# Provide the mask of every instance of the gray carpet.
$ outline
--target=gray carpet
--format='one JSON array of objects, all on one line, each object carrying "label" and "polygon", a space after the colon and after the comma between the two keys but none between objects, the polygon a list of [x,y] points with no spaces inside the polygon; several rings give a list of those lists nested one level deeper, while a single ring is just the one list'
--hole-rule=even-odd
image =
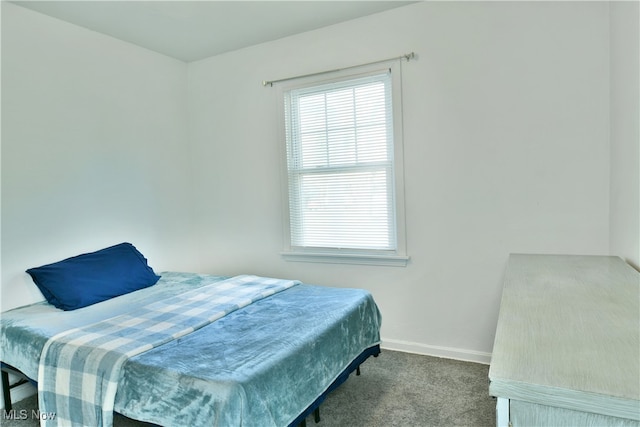
[{"label": "gray carpet", "polygon": [[[378,427],[400,426],[404,427],[451,426],[487,427],[495,425],[495,400],[488,395],[488,366],[479,364],[384,350],[379,357],[368,359],[361,367],[361,376],[352,374],[344,384],[332,393],[320,407],[321,422],[315,425],[312,415],[307,418],[307,427],[334,427],[355,426]],[[37,427],[38,421],[29,417],[25,419],[8,420],[0,417],[2,426],[11,427]],[[37,407],[35,396],[14,404],[14,410],[26,409],[29,413]],[[139,427],[147,425],[116,415],[114,427]]]}]

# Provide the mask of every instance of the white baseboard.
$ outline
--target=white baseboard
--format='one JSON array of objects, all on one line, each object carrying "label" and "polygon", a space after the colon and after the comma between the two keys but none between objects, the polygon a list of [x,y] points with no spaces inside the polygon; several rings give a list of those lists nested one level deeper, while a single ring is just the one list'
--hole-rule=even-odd
[{"label": "white baseboard", "polygon": [[[33,385],[29,383],[25,383],[11,389],[11,399],[12,403],[16,403],[37,393],[37,389]],[[4,410],[4,401],[2,409]]]},{"label": "white baseboard", "polygon": [[491,358],[491,353],[481,352],[463,349],[429,345],[418,343],[392,339],[383,339],[381,345],[383,349],[393,350],[417,354],[472,362],[486,364],[490,364]]}]

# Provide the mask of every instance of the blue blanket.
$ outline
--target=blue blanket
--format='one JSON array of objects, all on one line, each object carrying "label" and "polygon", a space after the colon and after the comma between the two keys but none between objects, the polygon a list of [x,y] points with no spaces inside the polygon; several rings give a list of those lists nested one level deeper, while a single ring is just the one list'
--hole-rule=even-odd
[{"label": "blue blanket", "polygon": [[223,317],[229,313],[298,284],[298,282],[248,276],[238,276],[147,305],[137,310],[86,326],[66,331],[53,337],[45,344],[40,360],[38,384],[40,410],[45,413],[56,414],[55,418],[43,420],[43,425],[112,426],[115,396],[121,372],[120,368],[128,358],[186,335]]},{"label": "blue blanket", "polygon": [[[301,284],[237,310],[197,331],[131,358],[123,365],[114,405],[115,410],[131,418],[163,425],[276,426],[288,425],[326,390],[347,366],[365,350],[379,343],[380,314],[370,294],[364,290],[321,287]],[[64,312],[42,303],[3,313],[1,343],[3,351],[2,360],[19,369],[32,378],[36,378],[39,354],[48,338],[64,330],[104,319],[145,305],[155,300],[223,278],[185,273],[164,273],[156,286],[73,312]]]}]

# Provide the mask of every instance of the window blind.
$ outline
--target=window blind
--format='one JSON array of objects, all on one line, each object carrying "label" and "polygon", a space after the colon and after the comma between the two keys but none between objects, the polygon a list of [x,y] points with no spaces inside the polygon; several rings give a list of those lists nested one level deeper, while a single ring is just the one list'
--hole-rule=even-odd
[{"label": "window blind", "polygon": [[285,93],[285,108],[291,248],[323,248],[386,251],[395,251],[397,246],[395,217],[393,143],[393,121],[391,98],[391,77],[389,72],[309,87],[293,89]]}]

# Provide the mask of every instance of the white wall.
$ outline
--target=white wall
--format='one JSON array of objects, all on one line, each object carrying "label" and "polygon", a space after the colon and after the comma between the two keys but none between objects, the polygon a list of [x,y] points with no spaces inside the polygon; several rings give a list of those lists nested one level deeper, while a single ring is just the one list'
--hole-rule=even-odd
[{"label": "white wall", "polygon": [[610,56],[611,78],[611,107],[610,111],[611,129],[611,213],[610,217],[611,229],[610,248],[612,254],[621,257],[640,270],[640,100],[640,23],[640,2],[611,2]]},{"label": "white wall", "polygon": [[[365,287],[373,292],[383,312],[383,337],[388,347],[488,362],[492,346],[507,255],[512,252],[609,254],[609,16],[607,3],[577,2],[425,2],[189,64],[190,133],[195,162],[195,221],[200,237],[201,270],[226,274],[243,272],[299,278],[312,284]],[[263,81],[368,62],[415,51],[418,60],[403,64],[405,171],[408,247],[411,263],[405,268],[284,262],[279,254],[282,248],[281,139],[278,134],[277,89],[261,87]]]},{"label": "white wall", "polygon": [[[637,260],[638,211],[624,204],[638,192],[638,165],[625,162],[634,148],[634,104],[624,96],[624,88],[636,81],[625,53],[635,49],[624,34],[635,28],[622,10],[603,2],[425,2],[203,60],[188,65],[2,1],[2,310],[42,299],[24,269],[127,239],[148,256],[155,270],[175,269],[230,274],[243,272],[297,278],[314,284],[365,287],[373,292],[383,312],[383,336],[388,347],[488,362],[491,351],[505,264],[509,252],[616,254]],[[260,81],[351,65],[402,54],[415,50],[418,60],[403,64],[406,205],[408,250],[412,260],[406,268],[285,262],[282,258],[281,138],[278,133],[277,89],[263,88]]]},{"label": "white wall", "polygon": [[140,48],[2,1],[2,267],[1,282],[2,310],[40,300],[42,296],[24,270],[36,266],[124,241],[130,241],[147,255],[154,270],[195,269],[191,254],[193,234],[190,230],[191,201],[189,171],[186,88],[186,64]]}]

